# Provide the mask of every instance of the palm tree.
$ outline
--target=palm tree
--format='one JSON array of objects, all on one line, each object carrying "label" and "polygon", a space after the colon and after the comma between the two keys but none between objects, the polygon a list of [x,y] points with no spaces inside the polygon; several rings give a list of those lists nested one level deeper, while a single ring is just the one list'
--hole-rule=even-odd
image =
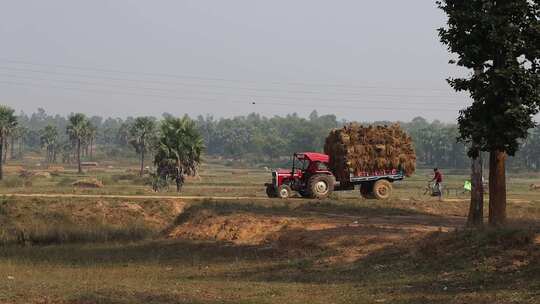
[{"label": "palm tree", "polygon": [[11,128],[6,129],[6,132],[3,138],[3,155],[2,160],[3,164],[6,164],[7,163],[8,153],[10,145],[9,137],[10,138],[14,135],[12,134],[13,132],[15,127],[13,127]]},{"label": "palm tree", "polygon": [[66,130],[71,140],[75,142],[77,154],[78,173],[80,174],[82,173],[81,158],[81,144],[87,136],[88,130],[90,125],[88,120],[85,115],[81,113],[70,115],[68,125]]},{"label": "palm tree", "polygon": [[16,153],[14,150],[14,145],[10,146],[13,150],[11,155],[12,159],[23,159],[23,149],[25,138],[27,135],[29,131],[27,128],[21,125],[17,125],[12,133],[12,139],[13,137],[18,146],[18,150]]},{"label": "palm tree", "polygon": [[93,157],[93,148],[95,140],[97,136],[98,131],[97,127],[93,125],[89,120],[88,122],[88,126],[85,138],[84,137],[85,151],[85,155],[88,156],[92,161]]},{"label": "palm tree", "polygon": [[144,172],[144,167],[145,153],[151,145],[151,141],[156,137],[156,127],[157,127],[155,119],[151,117],[137,117],[129,129],[129,133],[132,138],[130,142],[134,147],[136,151],[140,156],[140,176],[143,176]]},{"label": "palm tree", "polygon": [[180,191],[184,181],[184,175],[196,176],[201,160],[201,155],[204,148],[202,137],[199,134],[195,124],[188,116],[181,118],[175,118],[169,117],[165,119],[161,125],[161,132],[159,140],[155,159],[155,163],[158,168],[158,176],[167,178],[169,175],[175,179],[178,193]]},{"label": "palm tree", "polygon": [[58,138],[58,131],[56,127],[52,125],[48,125],[40,132],[41,134],[40,139],[42,147],[46,149],[46,163],[50,163],[55,161],[56,149]]},{"label": "palm tree", "polygon": [[0,180],[4,179],[3,178],[3,159],[4,155],[3,151],[4,147],[4,142],[6,142],[7,135],[17,126],[17,119],[14,113],[14,110],[6,106],[0,105]]}]

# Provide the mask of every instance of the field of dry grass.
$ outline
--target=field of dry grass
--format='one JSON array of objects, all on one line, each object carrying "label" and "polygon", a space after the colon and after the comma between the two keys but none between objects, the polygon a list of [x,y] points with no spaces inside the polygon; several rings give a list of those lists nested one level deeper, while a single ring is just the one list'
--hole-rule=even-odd
[{"label": "field of dry grass", "polygon": [[[474,233],[463,228],[468,208],[466,195],[459,193],[464,175],[447,174],[447,185],[457,190],[444,203],[422,195],[426,171],[396,186],[395,199],[380,202],[360,199],[358,193],[343,193],[325,201],[294,199],[290,200],[264,199],[262,185],[269,177],[262,169],[234,169],[212,164],[204,168],[200,179],[189,180],[183,195],[232,197],[229,199],[174,199],[175,193],[160,193],[174,198],[86,198],[0,197],[0,303],[122,303],[481,303],[539,303],[540,296],[540,193],[528,190],[528,185],[538,180],[536,175],[511,175],[509,181],[509,207],[510,227],[502,230],[486,230]],[[0,186],[0,193],[146,194],[154,196],[137,177],[125,176],[127,182],[116,176],[126,174],[125,168],[85,174],[103,180],[105,187],[98,189],[76,189],[64,180],[82,178],[69,171],[47,178],[32,180],[32,185],[17,187]],[[232,199],[236,196],[252,197],[244,199]]]}]

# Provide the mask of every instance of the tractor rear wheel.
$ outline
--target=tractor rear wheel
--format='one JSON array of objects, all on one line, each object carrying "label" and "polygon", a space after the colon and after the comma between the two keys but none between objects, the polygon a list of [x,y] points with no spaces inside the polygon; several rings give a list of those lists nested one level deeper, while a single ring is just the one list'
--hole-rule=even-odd
[{"label": "tractor rear wheel", "polygon": [[385,180],[378,180],[373,186],[373,194],[376,199],[381,200],[385,200],[389,198],[390,198],[393,189],[392,185],[389,181]]},{"label": "tractor rear wheel", "polygon": [[266,193],[269,198],[276,198],[277,196],[277,192],[274,186],[272,185],[267,185],[266,188]]},{"label": "tractor rear wheel", "polygon": [[281,185],[278,189],[277,193],[277,197],[284,199],[286,199],[290,197],[292,192],[292,189],[287,185]]},{"label": "tractor rear wheel", "polygon": [[307,192],[310,198],[324,199],[329,197],[331,193],[332,193],[334,189],[335,181],[334,177],[329,175],[319,175],[315,175],[309,178],[307,185],[308,189],[307,188]]}]

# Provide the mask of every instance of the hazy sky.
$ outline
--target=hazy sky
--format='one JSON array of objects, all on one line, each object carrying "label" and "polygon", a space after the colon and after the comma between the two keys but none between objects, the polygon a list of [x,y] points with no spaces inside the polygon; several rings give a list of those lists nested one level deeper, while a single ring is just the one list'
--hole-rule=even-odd
[{"label": "hazy sky", "polygon": [[253,112],[270,115],[296,112],[305,116],[315,108],[319,113],[334,113],[349,120],[406,120],[418,115],[449,121],[455,120],[458,110],[469,102],[467,98],[451,91],[444,80],[450,75],[459,75],[459,71],[447,63],[450,56],[438,40],[436,29],[444,24],[446,18],[436,7],[434,0],[343,1],[289,0],[258,1],[254,0],[203,1],[51,0],[0,0],[0,102],[29,113],[41,106],[51,113],[82,112],[106,116],[159,115],[164,112],[176,114],[209,114],[228,117]]}]

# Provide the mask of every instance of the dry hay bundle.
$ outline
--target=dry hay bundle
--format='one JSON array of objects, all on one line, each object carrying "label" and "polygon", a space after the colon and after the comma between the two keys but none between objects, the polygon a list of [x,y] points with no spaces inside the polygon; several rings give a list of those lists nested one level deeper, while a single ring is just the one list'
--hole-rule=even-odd
[{"label": "dry hay bundle", "polygon": [[96,179],[93,178],[89,179],[79,180],[73,183],[72,184],[73,187],[82,188],[103,188],[104,186],[102,182]]},{"label": "dry hay bundle", "polygon": [[416,157],[412,139],[401,128],[398,124],[387,126],[363,126],[355,123],[351,123],[340,129],[333,129],[326,140],[325,147],[325,153],[330,155],[330,167],[336,174],[337,179],[341,181],[349,180],[350,174],[359,174],[362,172],[368,172],[397,169],[402,171],[408,176],[412,175],[416,168]]}]

